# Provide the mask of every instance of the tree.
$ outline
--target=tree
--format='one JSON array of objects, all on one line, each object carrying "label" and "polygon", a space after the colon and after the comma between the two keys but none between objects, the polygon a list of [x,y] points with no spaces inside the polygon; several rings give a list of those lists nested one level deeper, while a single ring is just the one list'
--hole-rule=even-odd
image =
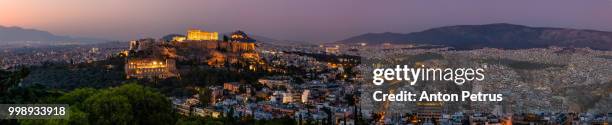
[{"label": "tree", "polygon": [[70,107],[67,112],[69,112],[68,119],[48,119],[44,120],[38,119],[21,119],[19,120],[19,124],[24,125],[71,125],[88,125],[90,124],[87,118],[87,114],[80,110],[76,107]]},{"label": "tree", "polygon": [[68,109],[70,113],[68,121],[68,124],[75,125],[88,125],[89,123],[88,117],[87,116],[88,114],[82,111],[76,107],[71,107]]},{"label": "tree", "polygon": [[21,68],[20,70],[13,72],[9,72],[0,70],[0,92],[7,92],[8,89],[16,86],[20,84],[23,79],[24,78],[28,76],[30,72],[29,69],[25,68]]},{"label": "tree", "polygon": [[95,89],[91,88],[80,88],[72,91],[63,95],[57,99],[58,102],[64,104],[76,104],[71,106],[76,106],[77,108],[84,109],[84,106],[80,104],[83,102],[88,98],[93,95],[99,93],[99,91]]},{"label": "tree", "polygon": [[133,83],[129,83],[115,88],[102,89],[98,90],[90,88],[83,88],[74,90],[59,97],[54,102],[68,104],[72,107],[69,108],[70,114],[68,119],[56,120],[39,120],[35,121],[23,120],[22,124],[115,124],[119,125],[124,124],[160,125],[171,124],[176,124],[177,116],[172,108],[170,100],[160,93],[150,88]]},{"label": "tree", "polygon": [[98,94],[94,95],[87,99],[84,103],[85,107],[85,111],[89,113],[90,116],[89,119],[93,124],[100,125],[106,125],[110,124],[119,125],[135,124],[136,120],[133,118],[135,117],[131,109],[134,108],[130,104],[130,100],[125,96],[115,93],[111,91],[105,91]]},{"label": "tree", "polygon": [[119,87],[108,90],[113,92],[124,96],[128,99],[130,104],[133,108],[131,110],[134,114],[134,120],[139,124],[146,125],[169,124],[174,124],[176,121],[176,116],[174,111],[169,100],[162,94],[150,88],[139,85],[134,83],[129,83],[131,84],[126,84]]},{"label": "tree", "polygon": [[223,41],[225,42],[229,41],[229,40],[228,36],[224,35],[223,36]]}]

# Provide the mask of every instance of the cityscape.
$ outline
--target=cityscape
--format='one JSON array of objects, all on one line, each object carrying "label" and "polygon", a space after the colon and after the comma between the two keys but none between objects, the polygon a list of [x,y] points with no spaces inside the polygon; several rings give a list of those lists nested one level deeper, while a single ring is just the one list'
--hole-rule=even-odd
[{"label": "cityscape", "polygon": [[[55,35],[46,31],[17,27],[5,27],[0,20],[0,105],[0,124],[14,125],[78,125],[85,124],[108,125],[146,124],[207,125],[427,125],[607,125],[612,122],[612,29],[558,28],[554,25],[532,26],[498,22],[488,23],[439,25],[407,33],[384,32],[355,35],[338,40],[313,40],[309,39],[281,40],[265,36],[271,34],[236,22],[237,28],[225,33],[229,27],[223,19],[216,22],[200,22],[190,25],[160,36],[150,34],[145,31],[141,34],[135,33],[126,39],[110,40]],[[392,67],[403,65],[424,68],[456,68],[475,67],[482,68],[484,73],[483,80],[467,81],[459,85],[451,81],[421,81],[413,86],[407,81],[389,81],[382,85],[373,84],[372,71],[377,68]],[[498,101],[377,101],[372,96],[377,91],[388,93],[414,92],[449,93],[459,94],[463,91],[501,94]],[[62,118],[33,118],[7,117],[4,105],[59,104],[64,105],[68,114]],[[312,23],[304,26],[283,26],[295,28],[295,32],[288,30],[281,31],[299,34],[297,30],[310,28]],[[331,36],[337,27],[330,23],[322,28],[330,27],[330,31],[319,31]],[[257,15],[241,16],[247,23],[250,18],[262,18]],[[108,32],[124,32],[119,28]],[[244,3],[235,3],[237,9]]]},{"label": "cityscape", "polygon": [[[186,36],[177,35],[163,39],[144,38],[127,42],[114,43],[123,46],[100,45],[96,47],[73,49],[36,49],[30,52],[3,51],[3,67],[8,70],[27,65],[38,66],[61,64],[72,65],[82,63],[106,63],[100,60],[120,57],[120,64],[107,63],[107,67],[112,67],[123,74],[121,81],[141,81],[147,84],[169,84],[186,81],[182,89],[185,93],[169,92],[168,97],[175,111],[183,117],[207,117],[211,118],[232,117],[239,119],[250,118],[256,120],[287,119],[296,124],[462,124],[466,123],[475,124],[601,124],[606,123],[612,100],[601,100],[592,104],[583,104],[579,98],[593,98],[588,95],[577,93],[558,93],[559,89],[578,90],[589,90],[589,94],[599,95],[609,93],[610,84],[606,82],[604,88],[594,88],[589,86],[608,79],[612,73],[610,56],[612,52],[595,50],[584,48],[565,48],[557,47],[516,50],[507,50],[491,48],[459,51],[448,48],[430,48],[425,45],[394,45],[389,43],[378,45],[368,45],[364,43],[350,44],[327,44],[307,46],[271,46],[257,42],[241,30],[219,37],[218,32],[210,32],[192,29],[187,31]],[[418,102],[414,103],[400,102],[373,102],[369,95],[375,86],[366,82],[367,66],[373,64],[369,59],[377,59],[386,65],[403,64],[424,64],[442,67],[446,65],[486,65],[489,77],[484,81],[458,87],[451,84],[432,87],[431,85],[411,86],[407,84],[397,84],[401,90],[431,90],[454,91],[460,90],[495,91],[510,94],[506,99],[510,101],[473,103],[455,102]],[[249,76],[251,78],[194,78],[195,68],[202,71],[221,69],[225,71]],[[23,84],[33,84],[37,81],[25,78]],[[521,66],[513,63],[538,66]],[[391,91],[400,91],[388,88],[384,89]],[[534,79],[543,76],[547,79]],[[585,76],[593,77],[585,80]],[[581,80],[581,84],[574,83]]]}]

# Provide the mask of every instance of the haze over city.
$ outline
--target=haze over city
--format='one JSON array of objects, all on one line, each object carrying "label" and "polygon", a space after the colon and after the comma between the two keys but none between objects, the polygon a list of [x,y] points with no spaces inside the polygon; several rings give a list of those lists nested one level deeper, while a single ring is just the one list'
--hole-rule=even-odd
[{"label": "haze over city", "polygon": [[56,0],[51,1],[35,0],[0,0],[0,26],[16,26],[26,28],[43,30],[60,35],[101,38],[113,40],[129,40],[147,37],[157,38],[167,34],[176,33],[184,33],[185,29],[196,28],[210,31],[227,32],[238,30],[243,30],[256,35],[265,36],[277,39],[304,41],[321,41],[326,42],[340,40],[353,36],[371,32],[388,32],[409,33],[442,26],[470,24],[508,23],[539,27],[556,27],[612,31],[612,0],[515,0],[509,1],[474,0],[456,1],[434,0],[396,0],[383,2],[362,0],[336,0],[332,1],[320,0],[296,1],[274,0],[257,1],[241,0],[193,0],[177,1],[155,0],[106,0],[102,1]]}]

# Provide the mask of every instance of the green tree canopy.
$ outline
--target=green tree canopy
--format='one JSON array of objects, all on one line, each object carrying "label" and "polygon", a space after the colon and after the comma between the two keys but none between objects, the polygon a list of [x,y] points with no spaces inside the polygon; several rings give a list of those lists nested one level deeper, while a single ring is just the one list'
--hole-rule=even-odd
[{"label": "green tree canopy", "polygon": [[177,120],[177,116],[172,107],[171,101],[162,94],[151,88],[142,86],[134,83],[125,84],[118,87],[96,90],[98,89],[84,88],[76,89],[57,98],[56,103],[61,104],[68,104],[72,107],[69,108],[70,117],[66,120],[58,120],[54,119],[50,120],[23,120],[19,122],[22,124],[84,124],[105,125],[109,124],[118,125],[130,125],[134,124],[139,125],[158,125],[175,124]]}]

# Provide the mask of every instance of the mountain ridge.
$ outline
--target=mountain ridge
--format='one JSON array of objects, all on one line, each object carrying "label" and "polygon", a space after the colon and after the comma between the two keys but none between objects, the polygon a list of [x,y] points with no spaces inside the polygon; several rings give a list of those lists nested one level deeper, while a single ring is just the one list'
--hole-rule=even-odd
[{"label": "mountain ridge", "polygon": [[545,27],[532,27],[506,23],[493,23],[495,24],[475,25],[459,25],[434,28],[418,32],[406,33],[407,34],[386,32],[382,33],[368,33],[352,37],[338,41],[341,43],[351,43],[364,42],[370,44],[376,44],[388,42],[393,43],[428,44],[443,45],[460,49],[474,49],[487,47],[494,48],[514,49],[537,48],[553,46],[568,47],[587,47],[595,49],[612,50],[612,32],[583,29],[555,28]]},{"label": "mountain ridge", "polygon": [[91,43],[104,42],[109,40],[94,38],[76,37],[57,35],[50,33],[51,32],[35,29],[29,29],[16,26],[1,26],[0,24],[0,43],[5,42],[10,42],[29,41],[52,42],[72,42],[87,43]]}]

